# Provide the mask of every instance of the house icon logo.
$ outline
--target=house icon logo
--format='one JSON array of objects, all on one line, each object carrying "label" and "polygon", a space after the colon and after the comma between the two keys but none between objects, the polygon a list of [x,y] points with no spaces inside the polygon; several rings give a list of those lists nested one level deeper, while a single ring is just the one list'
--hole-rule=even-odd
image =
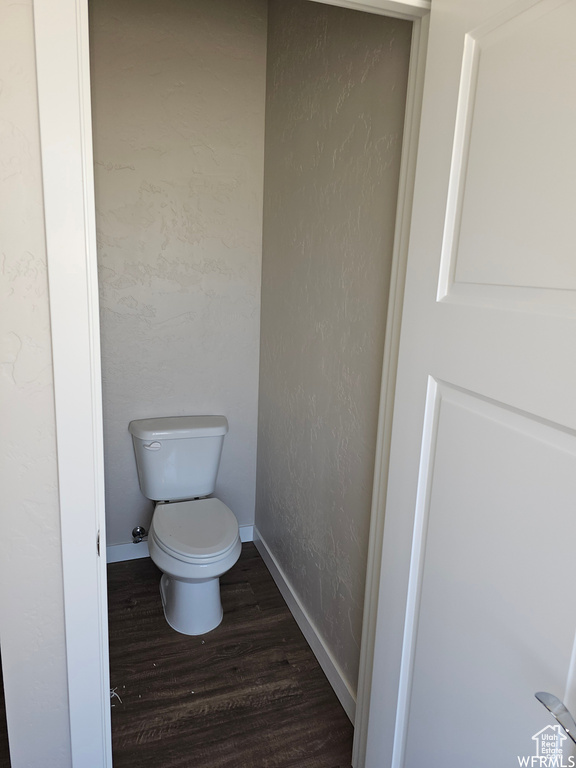
[{"label": "house icon logo", "polygon": [[532,756],[518,756],[518,761],[520,768],[576,768],[576,759],[572,754],[568,754],[571,750],[563,744],[568,739],[560,725],[549,725],[539,731],[532,736],[535,752]]},{"label": "house icon logo", "polygon": [[535,741],[535,755],[538,757],[544,757],[561,756],[563,753],[562,744],[567,738],[560,725],[549,725],[532,736],[532,740]]}]

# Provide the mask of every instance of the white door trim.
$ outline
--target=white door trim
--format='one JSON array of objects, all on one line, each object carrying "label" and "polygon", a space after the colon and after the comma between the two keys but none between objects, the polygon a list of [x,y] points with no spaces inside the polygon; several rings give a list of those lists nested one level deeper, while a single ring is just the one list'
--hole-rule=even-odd
[{"label": "white door trim", "polygon": [[[96,768],[113,765],[111,755],[105,558],[96,556],[96,539],[99,532],[104,553],[105,520],[104,513],[102,412],[92,146],[87,0],[34,0],[39,105],[54,368],[60,494],[68,682],[73,768]],[[364,765],[378,593],[393,384],[395,380],[400,316],[403,294],[408,223],[410,216],[427,23],[419,21],[430,12],[430,0],[313,0],[358,10],[410,19],[415,22],[400,189],[395,254],[384,367],[383,396],[381,404],[362,657],[354,765],[359,768]]]},{"label": "white door trim", "polygon": [[311,0],[315,2],[349,8],[355,10],[409,20],[415,20],[419,18],[427,16],[430,12],[431,0],[323,0]]},{"label": "white door trim", "polygon": [[34,14],[39,113],[54,380],[62,552],[67,670],[72,759],[74,768],[102,768],[112,766],[111,745],[106,578],[103,445],[98,293],[91,121],[87,2],[72,0],[34,0]]},{"label": "white door trim", "polygon": [[354,743],[352,765],[356,768],[361,768],[365,765],[374,659],[385,512],[397,367],[410,229],[426,56],[428,38],[429,16],[414,20],[411,51],[402,152],[389,299],[384,352],[374,476],[361,649],[356,711]]}]

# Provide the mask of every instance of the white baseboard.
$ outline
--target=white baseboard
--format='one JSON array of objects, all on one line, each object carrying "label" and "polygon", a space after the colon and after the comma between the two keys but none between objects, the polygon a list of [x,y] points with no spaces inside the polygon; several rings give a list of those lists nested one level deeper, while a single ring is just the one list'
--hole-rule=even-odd
[{"label": "white baseboard", "polygon": [[240,537],[242,542],[252,542],[254,535],[254,525],[240,525],[239,528]]},{"label": "white baseboard", "polygon": [[307,641],[350,720],[354,724],[356,705],[356,700],[353,692],[314,623],[303,606],[273,554],[271,552],[255,526],[253,536],[253,541],[272,576],[290,610]]},{"label": "white baseboard", "polygon": [[106,550],[108,563],[112,563],[142,558],[149,557],[148,542],[145,540],[138,543],[125,543],[107,546]]},{"label": "white baseboard", "polygon": [[[107,558],[107,563],[112,563],[142,558],[149,557],[149,553],[147,541],[145,540],[137,544],[131,542],[107,546],[106,550]],[[242,542],[249,542],[253,541],[254,529],[254,525],[239,525],[240,537]]]}]

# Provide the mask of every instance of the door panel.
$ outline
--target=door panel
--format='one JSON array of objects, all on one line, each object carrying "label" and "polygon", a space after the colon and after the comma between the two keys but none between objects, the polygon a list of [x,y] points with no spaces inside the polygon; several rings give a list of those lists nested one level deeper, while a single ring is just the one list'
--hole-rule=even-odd
[{"label": "door panel", "polygon": [[[576,156],[571,145],[576,132],[576,0],[436,0],[433,4],[395,403],[374,673],[366,766],[403,768],[518,765],[518,757],[538,755],[533,735],[554,721],[532,694],[547,689],[576,708],[575,611],[571,594],[576,581],[576,246],[573,219],[576,203]],[[563,760],[571,754],[563,743]]]},{"label": "door panel", "polygon": [[[573,97],[576,78],[576,63],[573,56],[576,6],[571,0],[545,0],[514,5],[464,36],[464,48],[444,238],[439,298],[462,295],[462,286],[476,286],[469,296],[507,296],[502,290],[495,292],[490,287],[550,289],[573,292],[576,287],[576,265],[573,230],[574,180],[576,176],[576,155],[571,149],[576,130],[576,101]],[[561,299],[575,309],[576,293]],[[556,247],[551,248],[550,232]]]},{"label": "door panel", "polygon": [[422,517],[423,553],[420,577],[421,593],[407,735],[406,766],[430,765],[429,754],[434,755],[433,765],[457,765],[465,758],[467,766],[487,766],[486,741],[489,735],[492,750],[501,741],[507,745],[509,761],[496,764],[514,764],[512,757],[532,754],[532,735],[546,723],[545,713],[534,706],[534,691],[552,688],[563,693],[574,640],[574,612],[567,609],[565,591],[552,586],[559,561],[568,564],[562,575],[576,584],[576,559],[573,555],[576,520],[566,502],[566,489],[576,498],[576,435],[472,393],[431,381],[434,396],[429,398],[433,427],[420,481],[427,489],[419,513]]}]

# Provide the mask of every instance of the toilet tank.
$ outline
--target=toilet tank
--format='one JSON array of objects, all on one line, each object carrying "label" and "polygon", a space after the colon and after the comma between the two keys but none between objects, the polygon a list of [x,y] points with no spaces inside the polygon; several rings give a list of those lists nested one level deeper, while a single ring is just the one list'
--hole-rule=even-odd
[{"label": "toilet tank", "polygon": [[209,495],[214,492],[224,438],[228,430],[227,419],[223,416],[185,416],[144,419],[130,422],[129,429],[132,436],[141,491],[147,498],[157,501],[175,501]]}]

